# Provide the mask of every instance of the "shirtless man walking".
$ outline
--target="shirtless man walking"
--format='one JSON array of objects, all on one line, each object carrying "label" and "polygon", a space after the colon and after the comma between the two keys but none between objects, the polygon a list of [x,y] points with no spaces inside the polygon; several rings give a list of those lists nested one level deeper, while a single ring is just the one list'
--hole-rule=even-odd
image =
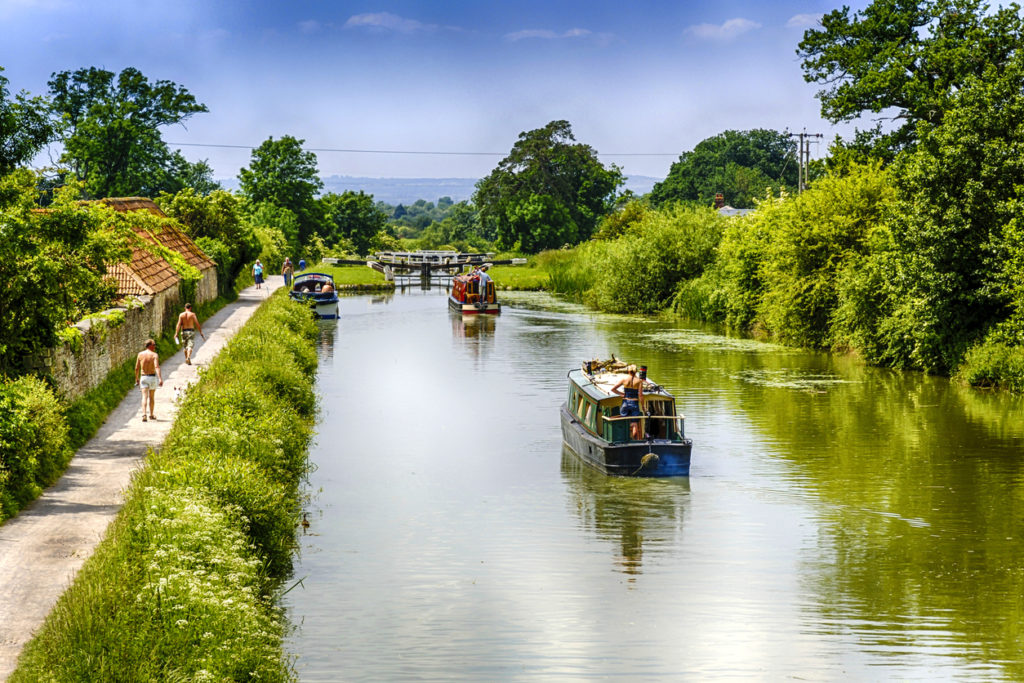
[{"label": "shirtless man walking", "polygon": [[192,310],[192,303],[185,303],[185,310],[179,316],[176,327],[175,332],[176,337],[180,336],[182,342],[184,346],[185,360],[186,364],[192,365],[191,358],[194,345],[195,334],[198,331],[205,341],[205,336],[201,330],[201,326],[196,315]]},{"label": "shirtless man walking", "polygon": [[148,403],[148,419],[155,420],[154,407],[156,389],[163,384],[162,374],[160,369],[158,355],[155,351],[155,342],[152,338],[146,341],[145,349],[138,354],[135,369],[135,385],[141,387],[142,401],[142,421],[147,422],[147,401]]}]

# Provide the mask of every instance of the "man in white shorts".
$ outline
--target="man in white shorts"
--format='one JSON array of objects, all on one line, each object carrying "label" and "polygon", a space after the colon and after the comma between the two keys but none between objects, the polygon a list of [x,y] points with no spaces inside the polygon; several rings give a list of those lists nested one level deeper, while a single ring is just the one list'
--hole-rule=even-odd
[{"label": "man in white shorts", "polygon": [[155,342],[152,338],[146,341],[145,349],[138,354],[135,369],[135,385],[141,387],[142,401],[142,421],[147,422],[147,401],[148,403],[148,419],[155,420],[154,407],[156,389],[163,384],[162,374],[159,364],[159,358],[155,350]]}]

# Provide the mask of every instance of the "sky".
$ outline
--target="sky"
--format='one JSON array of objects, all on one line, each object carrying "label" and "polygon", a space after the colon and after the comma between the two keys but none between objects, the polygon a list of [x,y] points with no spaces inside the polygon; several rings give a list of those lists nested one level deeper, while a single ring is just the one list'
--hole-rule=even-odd
[{"label": "sky", "polygon": [[[163,139],[191,161],[208,160],[216,178],[234,178],[250,161],[251,150],[270,137],[295,136],[316,153],[321,174],[378,177],[484,177],[507,155],[521,133],[560,119],[569,121],[577,141],[592,146],[605,164],[617,164],[626,175],[663,177],[681,153],[726,130],[766,129],[824,134],[821,144],[811,148],[812,158],[824,156],[828,139],[853,132],[849,124],[834,126],[821,118],[817,84],[805,83],[796,50],[804,31],[843,2],[726,0],[540,1],[453,0],[448,2],[391,1],[229,0],[0,0],[0,65],[12,91],[44,96],[52,73],[94,66],[116,73],[133,66],[152,81],[169,80],[185,88],[210,110],[163,130]],[[34,162],[45,166],[57,147]],[[855,11],[867,3],[844,1]]]}]

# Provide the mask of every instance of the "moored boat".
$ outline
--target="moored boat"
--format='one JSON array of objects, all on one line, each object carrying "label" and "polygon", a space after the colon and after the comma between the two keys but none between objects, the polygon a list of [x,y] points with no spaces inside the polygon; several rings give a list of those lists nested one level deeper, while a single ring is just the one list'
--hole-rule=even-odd
[{"label": "moored boat", "polygon": [[317,317],[323,319],[335,319],[339,317],[339,300],[334,285],[333,277],[327,274],[311,272],[301,274],[294,277],[289,296],[293,300],[308,304],[312,309]]},{"label": "moored boat", "polygon": [[[684,434],[684,417],[676,414],[675,399],[667,390],[647,379],[642,368],[643,392],[646,412],[638,416],[619,416],[619,410],[624,398],[611,389],[627,377],[626,364],[614,359],[610,361],[588,361],[579,369],[572,369],[567,375],[569,382],[567,402],[560,407],[563,441],[582,461],[610,475],[651,477],[688,476],[692,443]],[[630,433],[630,422],[639,422],[639,438],[633,438]]]},{"label": "moored boat", "polygon": [[480,278],[474,273],[457,275],[452,280],[451,291],[448,298],[449,308],[464,314],[500,314],[501,306],[497,299],[494,281],[489,278],[485,279],[484,291],[480,291]]}]

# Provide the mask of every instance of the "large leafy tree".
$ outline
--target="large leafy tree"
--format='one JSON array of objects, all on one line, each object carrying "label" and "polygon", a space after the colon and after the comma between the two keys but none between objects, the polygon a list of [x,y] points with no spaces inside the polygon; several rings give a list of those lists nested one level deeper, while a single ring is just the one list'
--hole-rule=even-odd
[{"label": "large leafy tree", "polygon": [[55,137],[55,126],[49,114],[49,104],[42,97],[31,97],[23,92],[11,98],[8,88],[8,79],[2,75],[3,70],[0,66],[0,176],[8,174],[20,165],[28,161],[43,147]]},{"label": "large leafy tree", "polygon": [[651,193],[651,200],[656,206],[671,201],[691,201],[710,206],[717,193],[721,193],[726,203],[735,207],[751,208],[755,199],[763,198],[769,189],[792,188],[797,185],[799,169],[795,140],[786,134],[764,128],[747,131],[728,130],[698,143],[691,152],[684,152],[672,166],[666,179],[656,184]]},{"label": "large leafy tree", "polygon": [[899,197],[891,221],[892,251],[879,255],[882,289],[886,294],[876,320],[865,321],[875,338],[877,359],[894,365],[946,372],[956,367],[968,347],[1022,310],[1020,225],[1024,224],[1024,55],[1018,55],[1008,64],[993,64],[979,76],[966,79],[939,125],[922,124],[918,129],[919,141],[913,151],[902,154],[892,166]]},{"label": "large leafy tree", "polygon": [[316,198],[323,185],[318,174],[316,154],[302,149],[303,141],[287,135],[276,140],[271,136],[252,152],[250,166],[241,170],[239,175],[241,190],[253,204],[268,203],[291,212],[298,220],[298,238],[301,244],[306,244],[312,236],[322,234],[324,220],[323,209]]},{"label": "large leafy tree", "polygon": [[340,194],[330,193],[320,199],[332,229],[329,235],[324,235],[330,247],[347,238],[356,254],[365,255],[369,253],[371,241],[377,233],[384,229],[387,222],[387,215],[373,202],[373,196],[362,192],[346,191]]},{"label": "large leafy tree", "polygon": [[136,239],[128,224],[126,215],[97,203],[83,204],[77,201],[78,195],[69,188],[59,193],[48,212],[36,212],[36,176],[22,168],[0,179],[0,284],[0,374],[15,374],[24,371],[33,354],[56,343],[58,331],[86,314],[106,308],[114,293],[114,284],[105,277],[107,264],[126,260],[130,255],[130,246]]},{"label": "large leafy tree", "polygon": [[161,128],[183,122],[196,113],[208,111],[185,88],[166,80],[151,82],[137,69],[127,68],[117,75],[109,71],[92,67],[52,74],[49,84],[53,110],[61,117],[64,131],[64,152],[62,159],[84,183],[86,193],[93,197],[140,195],[153,196],[164,190],[175,191],[183,185],[181,178],[195,172],[184,159],[171,153],[161,136]]},{"label": "large leafy tree", "polygon": [[598,159],[596,151],[588,145],[576,143],[569,122],[559,119],[539,129],[521,133],[510,154],[485,178],[478,182],[474,198],[485,232],[493,231],[502,246],[519,248],[527,254],[589,239],[599,218],[611,209],[617,188],[624,182],[621,171],[614,165],[607,169]]},{"label": "large leafy tree", "polygon": [[992,11],[982,0],[874,0],[862,11],[852,14],[847,6],[829,13],[821,19],[821,28],[806,31],[796,53],[801,57],[805,80],[824,85],[818,96],[823,117],[833,122],[854,121],[867,114],[876,114],[876,125],[862,131],[857,145],[876,148],[885,157],[916,142],[918,123],[940,124],[953,98],[968,78],[980,77],[988,68],[1006,65],[1020,50],[1024,24],[1017,4]]}]

